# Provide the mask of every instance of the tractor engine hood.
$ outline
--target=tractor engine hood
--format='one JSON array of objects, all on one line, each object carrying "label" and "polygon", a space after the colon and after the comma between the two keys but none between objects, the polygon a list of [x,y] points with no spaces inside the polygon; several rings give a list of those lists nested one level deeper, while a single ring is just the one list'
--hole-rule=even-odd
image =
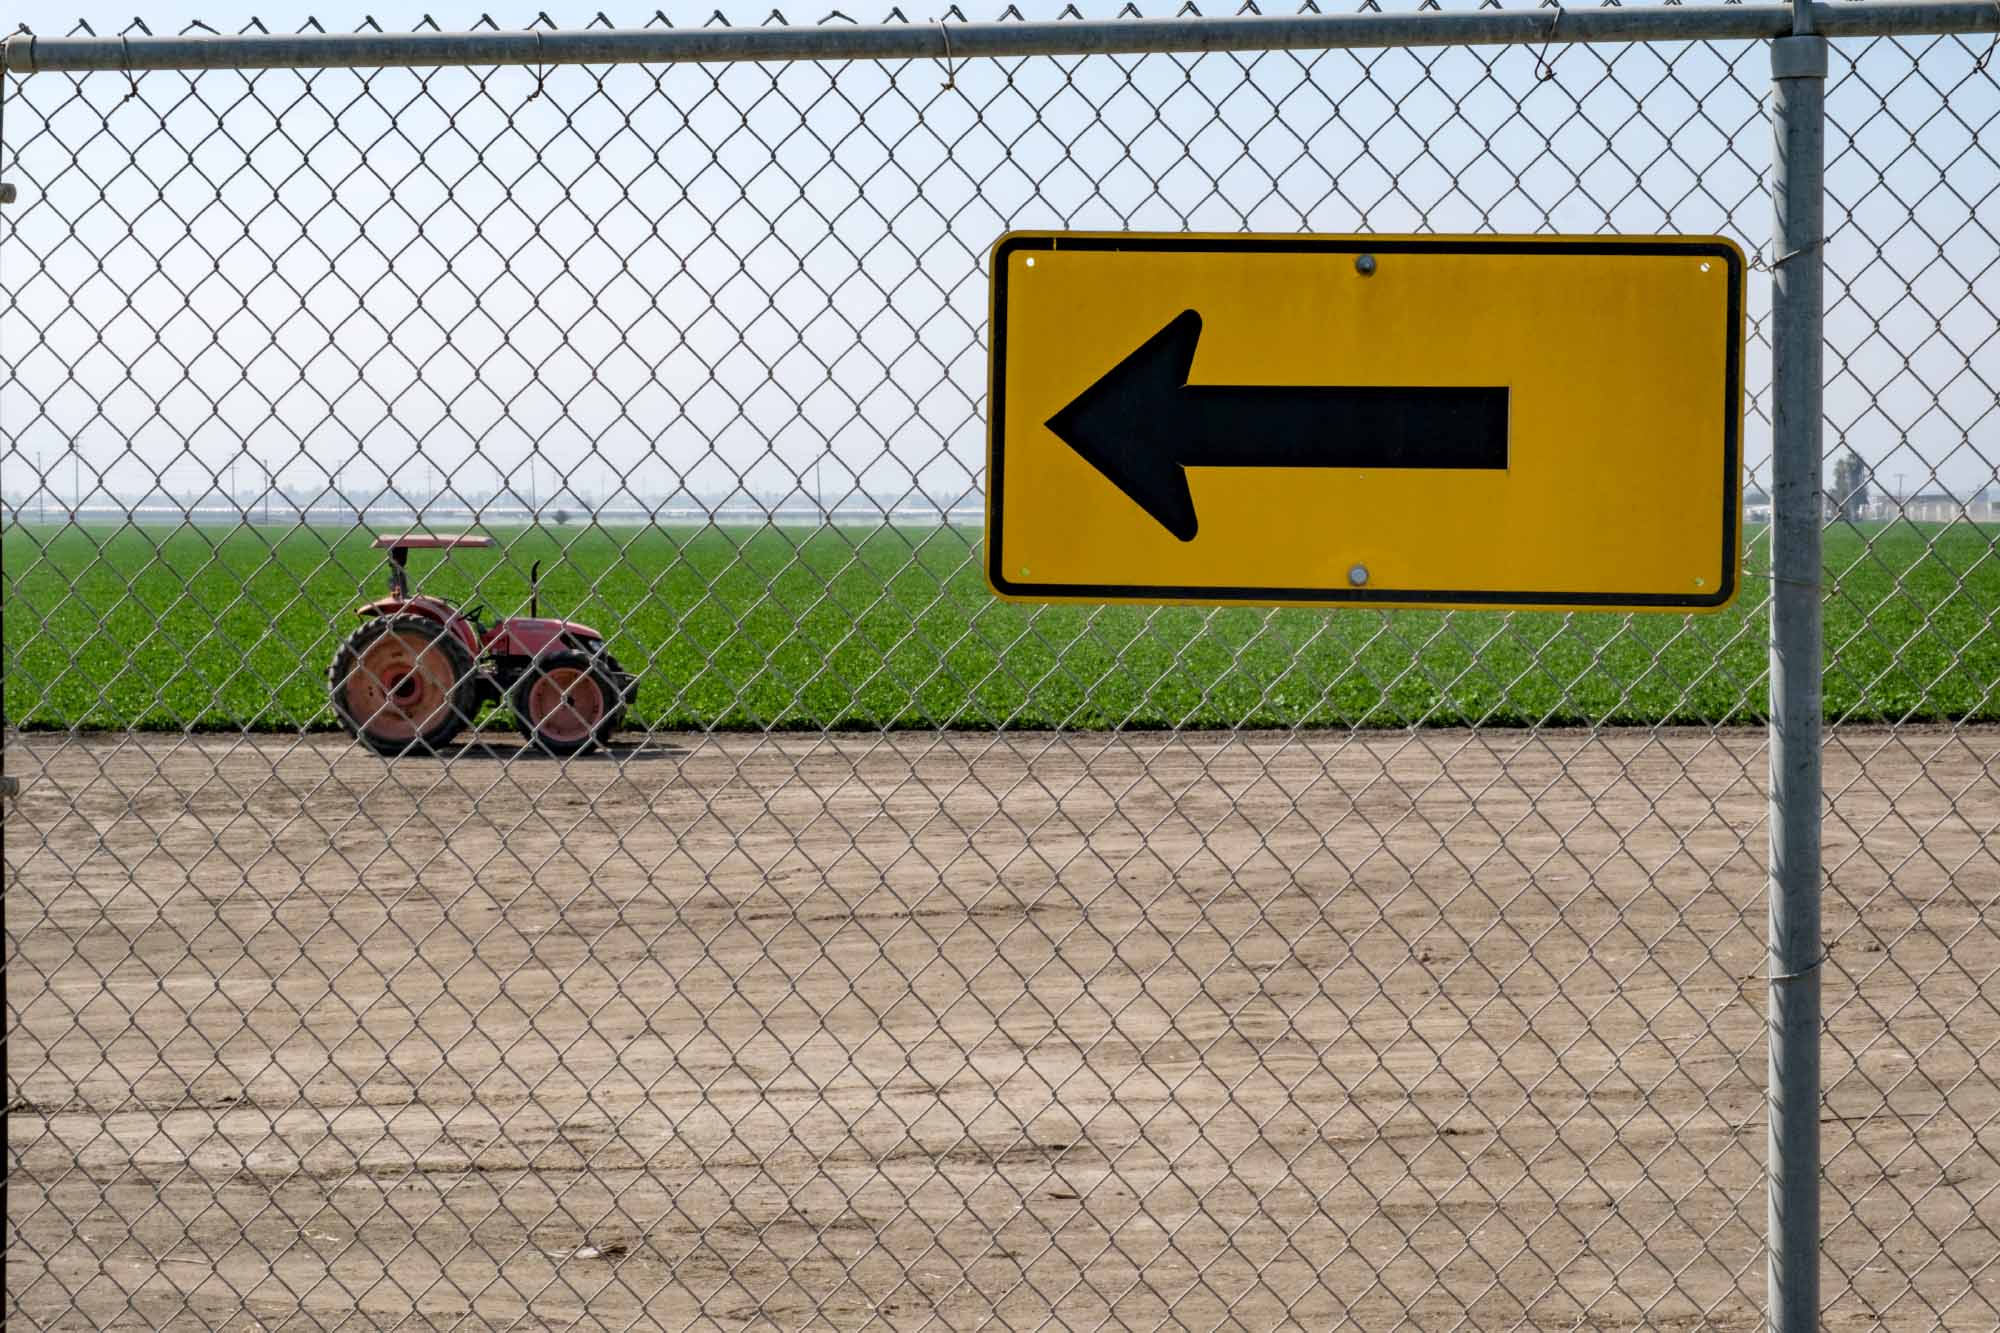
[{"label": "tractor engine hood", "polygon": [[523,633],[538,633],[551,635],[564,634],[579,638],[585,638],[602,641],[605,636],[597,629],[577,622],[548,618],[516,617],[508,622],[511,627]]},{"label": "tractor engine hood", "polygon": [[575,622],[550,618],[515,617],[504,621],[497,627],[490,645],[491,650],[502,655],[534,656],[560,645],[566,640],[571,642],[588,641],[592,644],[601,644],[604,636],[595,628]]}]

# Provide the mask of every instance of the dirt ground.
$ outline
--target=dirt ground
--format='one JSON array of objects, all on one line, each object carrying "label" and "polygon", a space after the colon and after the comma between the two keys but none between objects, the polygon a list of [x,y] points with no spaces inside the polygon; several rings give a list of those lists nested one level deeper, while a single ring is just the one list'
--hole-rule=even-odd
[{"label": "dirt ground", "polygon": [[[1759,731],[659,737],[568,766],[496,747],[389,764],[332,737],[22,737],[5,765],[25,786],[5,814],[9,1326],[172,1328],[1040,1326],[1310,1327],[1754,1327],[1762,1298],[1764,745]],[[1824,1140],[1828,1326],[2000,1325],[2000,729],[1845,729],[1830,739]]]}]

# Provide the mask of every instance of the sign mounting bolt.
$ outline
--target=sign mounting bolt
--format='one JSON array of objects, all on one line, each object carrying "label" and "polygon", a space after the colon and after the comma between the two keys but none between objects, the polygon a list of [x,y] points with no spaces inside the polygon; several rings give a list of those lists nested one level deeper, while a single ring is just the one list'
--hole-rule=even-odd
[{"label": "sign mounting bolt", "polygon": [[1355,270],[1361,276],[1366,277],[1371,276],[1375,273],[1377,265],[1375,257],[1371,254],[1363,254],[1357,256],[1355,260]]},{"label": "sign mounting bolt", "polygon": [[1348,579],[1351,585],[1358,587],[1365,586],[1369,578],[1369,572],[1365,565],[1356,564],[1348,570]]}]

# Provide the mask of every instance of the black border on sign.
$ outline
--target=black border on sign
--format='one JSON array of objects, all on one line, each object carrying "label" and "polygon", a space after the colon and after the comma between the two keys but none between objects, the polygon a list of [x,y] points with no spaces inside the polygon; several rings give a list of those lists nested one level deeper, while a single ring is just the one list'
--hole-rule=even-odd
[{"label": "black border on sign", "polygon": [[[1727,605],[1737,593],[1743,327],[1742,256],[1733,246],[1708,240],[1505,239],[1329,238],[1253,235],[1219,237],[1098,233],[1062,234],[1047,233],[1005,236],[992,252],[992,285],[987,512],[987,574],[990,585],[1002,595],[1027,599],[1350,604],[1480,604],[1504,607],[1708,609]],[[1714,592],[1695,594],[1349,588],[1018,583],[1004,576],[1002,505],[1005,492],[1005,391],[1009,257],[1018,251],[1192,251],[1213,253],[1682,255],[1718,259],[1727,266],[1728,292],[1723,341],[1725,361],[1721,584]]]}]

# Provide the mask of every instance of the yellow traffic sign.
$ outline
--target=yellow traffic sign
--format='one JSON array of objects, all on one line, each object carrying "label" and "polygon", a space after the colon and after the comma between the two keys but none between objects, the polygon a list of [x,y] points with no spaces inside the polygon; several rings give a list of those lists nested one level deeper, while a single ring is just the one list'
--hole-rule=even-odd
[{"label": "yellow traffic sign", "polygon": [[1009,233],[992,253],[987,571],[996,593],[1018,600],[1711,610],[1731,603],[1739,586],[1744,257],[1726,238],[1495,237]]}]

